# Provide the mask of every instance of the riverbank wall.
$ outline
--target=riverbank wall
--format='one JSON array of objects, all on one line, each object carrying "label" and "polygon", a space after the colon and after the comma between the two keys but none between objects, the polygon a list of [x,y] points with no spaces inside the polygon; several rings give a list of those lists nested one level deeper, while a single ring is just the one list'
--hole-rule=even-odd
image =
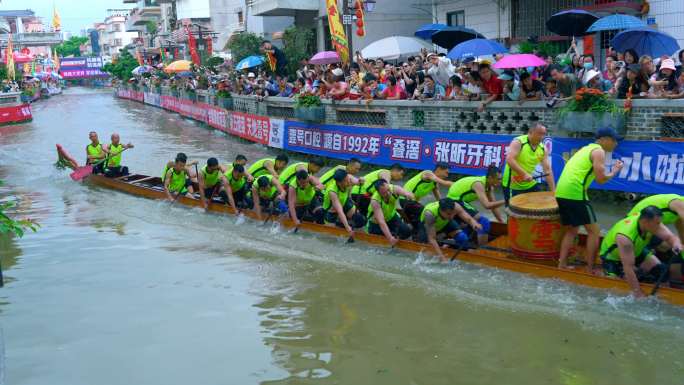
[{"label": "riverbank wall", "polygon": [[[578,137],[577,133],[559,130],[559,114],[542,102],[530,102],[522,105],[512,102],[494,102],[483,112],[477,112],[477,102],[361,101],[323,102],[315,121],[298,119],[303,113],[295,107],[293,99],[273,97],[261,101],[252,96],[234,95],[228,103],[206,92],[188,94],[164,88],[154,90],[120,87],[115,90],[115,96],[166,109],[206,124],[225,133],[281,150],[342,160],[357,157],[369,164],[384,166],[397,162],[411,169],[431,169],[436,162],[447,162],[454,173],[480,176],[489,165],[503,166],[507,146],[514,137],[524,134],[531,125],[540,122],[549,127],[549,137],[543,142],[550,153],[554,175],[558,178],[567,158],[592,139]],[[621,160],[626,164],[618,176],[605,185],[592,185],[593,189],[644,194],[665,193],[684,194],[684,142],[684,130],[679,130],[680,121],[684,115],[684,100],[634,100],[632,112],[626,117],[625,139],[607,160],[607,168],[616,160]]]}]

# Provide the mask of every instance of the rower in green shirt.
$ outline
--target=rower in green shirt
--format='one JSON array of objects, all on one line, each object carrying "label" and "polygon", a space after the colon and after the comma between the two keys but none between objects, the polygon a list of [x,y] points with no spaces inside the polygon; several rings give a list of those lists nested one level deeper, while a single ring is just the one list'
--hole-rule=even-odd
[{"label": "rower in green shirt", "polygon": [[424,207],[420,202],[423,198],[431,193],[437,201],[442,198],[439,189],[439,185],[448,188],[453,184],[447,180],[449,173],[449,167],[447,163],[440,162],[435,165],[434,171],[424,171],[420,172],[407,181],[404,185],[404,189],[414,195],[414,200],[401,199],[400,204],[407,218],[415,228],[420,219]]},{"label": "rower in green shirt", "polygon": [[121,165],[122,155],[121,153],[126,149],[134,148],[133,144],[129,143],[125,144],[120,144],[120,136],[116,133],[111,134],[111,144],[103,146],[103,150],[107,153],[108,159],[106,166],[105,173],[106,177],[117,177],[124,176],[129,174],[128,167],[123,166]]},{"label": "rower in green shirt", "polygon": [[352,158],[348,160],[347,165],[338,165],[333,167],[328,170],[319,178],[321,185],[326,186],[334,182],[333,177],[336,170],[341,169],[345,169],[350,177],[351,180],[354,186],[364,183],[364,178],[356,178],[356,176],[359,172],[363,163],[357,158]]},{"label": "rower in green shirt", "polygon": [[291,181],[295,179],[296,172],[301,170],[308,171],[310,182],[321,191],[324,187],[315,176],[324,165],[324,160],[319,157],[314,157],[308,162],[302,162],[294,163],[288,166],[280,173],[279,180],[280,184],[287,187]]},{"label": "rower in green shirt", "polygon": [[237,211],[249,206],[248,195],[249,187],[249,178],[245,171],[244,165],[239,163],[235,163],[227,167],[224,176],[227,182],[224,199]]},{"label": "rower in green shirt", "polygon": [[284,200],[286,195],[284,188],[277,179],[271,175],[263,175],[257,178],[251,189],[251,196],[253,203],[253,207],[259,219],[262,219],[262,210],[267,210],[270,214],[287,212],[287,208]]},{"label": "rower in green shirt", "polygon": [[446,260],[438,241],[444,238],[452,238],[458,248],[464,248],[468,246],[468,237],[455,218],[458,217],[462,221],[470,225],[473,229],[477,231],[481,230],[481,225],[464,210],[459,203],[450,198],[444,198],[437,202],[433,202],[426,205],[421,214],[418,226],[416,239],[418,242],[427,243],[432,246],[433,250],[442,260]]},{"label": "rower in green shirt", "polygon": [[104,172],[104,165],[102,162],[106,157],[106,153],[103,148],[102,144],[99,141],[98,134],[94,131],[89,132],[89,138],[91,143],[86,146],[86,157],[87,155],[86,165],[94,165],[93,169],[93,173],[95,174]]},{"label": "rower in green shirt", "polygon": [[269,174],[278,179],[280,173],[286,168],[289,161],[288,155],[281,154],[274,158],[263,158],[253,163],[248,169],[248,173],[255,179],[263,175]]},{"label": "rower in green shirt", "polygon": [[446,196],[456,201],[467,211],[469,215],[476,219],[482,228],[478,233],[478,244],[483,245],[487,243],[489,239],[489,232],[491,228],[490,220],[485,216],[480,214],[476,208],[470,204],[477,199],[485,209],[490,209],[499,222],[504,222],[504,218],[499,208],[505,204],[505,200],[496,200],[494,190],[501,185],[501,174],[499,170],[495,165],[490,165],[485,176],[473,176],[461,178],[454,182],[448,191]]},{"label": "rower in green shirt", "polygon": [[680,240],[684,239],[684,196],[676,194],[658,194],[643,199],[637,203],[628,215],[638,215],[646,206],[654,206],[660,209],[663,213],[662,223],[666,225],[674,224],[677,230]]},{"label": "rower in green shirt", "polygon": [[550,191],[555,191],[555,185],[553,173],[548,155],[542,142],[547,134],[547,128],[541,124],[537,123],[530,128],[527,135],[519,136],[512,140],[509,146],[502,182],[506,204],[514,196],[525,193],[539,191],[539,187],[533,174],[537,166],[541,164]]},{"label": "rower in green shirt", "polygon": [[[173,202],[180,195],[184,195],[189,198],[193,198],[193,191],[192,182],[190,178],[190,171],[187,167],[187,156],[183,153],[178,153],[174,162],[167,163],[162,173],[162,180],[167,199]],[[189,164],[192,165],[197,163],[195,161]],[[171,194],[176,193],[176,198]]]},{"label": "rower in green shirt", "polygon": [[606,183],[622,169],[623,165],[621,161],[617,161],[610,172],[606,173],[605,168],[605,152],[612,152],[616,147],[620,138],[612,128],[605,128],[597,130],[596,142],[586,145],[574,154],[566,164],[558,181],[555,194],[558,205],[561,223],[566,228],[561,244],[558,268],[567,268],[567,261],[568,255],[582,226],[587,230],[587,236],[585,258],[588,272],[593,274],[593,267],[599,245],[600,230],[594,210],[589,201],[587,191],[594,180],[601,184]]},{"label": "rower in green shirt", "polygon": [[380,179],[382,179],[389,183],[398,182],[404,178],[405,170],[401,164],[395,162],[390,169],[377,169],[358,179],[363,183],[352,188],[352,198],[356,204],[357,208],[362,215],[366,215],[368,211],[368,207],[372,196],[375,191],[375,183]]},{"label": "rower in green shirt", "polygon": [[411,235],[411,229],[401,218],[397,211],[397,204],[400,196],[409,199],[414,199],[413,194],[398,186],[393,185],[382,179],[378,179],[375,183],[374,192],[371,199],[367,216],[368,221],[367,230],[368,234],[384,235],[393,247],[398,241],[397,238],[402,239],[408,239]]},{"label": "rower in green shirt", "polygon": [[356,208],[351,198],[351,180],[345,169],[337,169],[333,177],[334,182],[326,187],[323,204],[324,216],[325,223],[331,223],[346,229],[350,237],[353,237],[354,229],[365,226],[366,220],[364,216],[357,212]]},{"label": "rower in green shirt", "polygon": [[288,186],[288,209],[292,220],[297,227],[301,224],[301,220],[312,221],[323,224],[323,216],[322,203],[320,197],[315,187],[311,182],[308,172],[304,170],[300,170],[295,173],[295,177]]},{"label": "rower in green shirt", "polygon": [[[206,165],[199,170],[198,179],[199,190],[202,206],[207,210],[212,200],[215,195],[223,196],[224,200],[229,200],[226,193],[227,181],[224,175],[217,159],[213,157],[208,159]],[[231,207],[235,208],[234,203]]]},{"label": "rower in green shirt", "polygon": [[639,214],[626,217],[615,224],[604,237],[600,249],[600,255],[603,262],[604,272],[607,276],[622,277],[626,280],[630,287],[634,296],[638,298],[646,296],[640,288],[639,279],[647,275],[657,280],[664,276],[663,282],[665,282],[670,272],[678,270],[681,277],[681,266],[672,265],[670,271],[665,271],[666,265],[661,263],[648,247],[651,239],[655,236],[672,245],[672,251],[677,255],[681,253],[682,245],[680,241],[662,222],[663,212],[655,206],[646,206]]}]

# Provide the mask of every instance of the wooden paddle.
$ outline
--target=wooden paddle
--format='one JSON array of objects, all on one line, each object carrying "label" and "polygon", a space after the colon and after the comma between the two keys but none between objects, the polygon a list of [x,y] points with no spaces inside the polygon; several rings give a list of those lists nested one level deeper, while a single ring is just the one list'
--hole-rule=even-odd
[{"label": "wooden paddle", "polygon": [[[79,181],[92,174],[95,166],[109,160],[109,155],[103,159],[99,161],[94,164],[88,165],[81,167],[77,167],[70,175],[71,179],[75,181]],[[128,149],[127,147],[117,154],[116,155],[120,154]]]}]

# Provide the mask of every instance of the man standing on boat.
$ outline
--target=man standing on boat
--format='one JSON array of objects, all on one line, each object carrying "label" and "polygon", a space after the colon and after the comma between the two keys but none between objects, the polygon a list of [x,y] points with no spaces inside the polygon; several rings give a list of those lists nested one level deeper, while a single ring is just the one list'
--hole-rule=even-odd
[{"label": "man standing on boat", "polygon": [[558,182],[555,195],[559,210],[561,224],[566,227],[561,244],[558,268],[566,269],[568,256],[581,226],[587,231],[586,254],[587,271],[593,274],[593,267],[599,245],[600,230],[595,213],[588,199],[588,190],[594,179],[598,184],[603,184],[609,181],[622,169],[623,165],[622,161],[616,161],[610,172],[606,173],[605,168],[605,153],[614,151],[620,138],[613,128],[602,128],[597,131],[595,143],[588,144],[575,153],[566,163]]},{"label": "man standing on boat", "polygon": [[260,176],[269,174],[274,177],[278,179],[280,173],[286,168],[289,161],[287,155],[282,154],[274,158],[265,158],[258,160],[251,165],[248,169],[248,174],[252,176],[255,179],[259,178]]},{"label": "man standing on boat", "polygon": [[226,192],[228,189],[228,184],[226,179],[216,158],[212,157],[207,160],[207,164],[199,170],[198,181],[200,195],[203,208],[207,209],[212,200],[215,195],[219,195],[226,201],[230,202],[231,206],[236,209],[235,204],[232,198],[232,194],[228,195]]},{"label": "man standing on boat", "polygon": [[424,207],[420,202],[422,198],[432,193],[436,200],[442,199],[439,189],[439,185],[448,188],[453,184],[447,180],[449,173],[449,167],[447,163],[440,162],[435,165],[434,171],[427,170],[420,172],[410,179],[404,185],[404,189],[414,195],[414,200],[401,199],[400,204],[407,218],[415,228],[420,220]]},{"label": "man standing on boat", "polygon": [[311,182],[311,178],[306,170],[300,170],[296,172],[295,177],[288,185],[288,209],[292,220],[297,227],[301,224],[301,220],[322,223],[323,212],[320,197],[315,187]]},{"label": "man standing on boat", "polygon": [[[187,167],[187,156],[183,153],[178,153],[174,162],[170,162],[165,167],[162,174],[162,180],[164,184],[164,190],[167,196],[167,199],[173,202],[180,195],[184,195],[189,198],[193,198],[193,191],[192,182],[190,178],[190,171]],[[172,196],[175,192],[176,197]],[[196,163],[194,161],[191,165]]]},{"label": "man standing on boat", "polygon": [[120,144],[120,137],[118,133],[113,133],[111,136],[111,143],[103,147],[103,149],[107,154],[108,159],[105,174],[108,177],[117,177],[124,176],[129,174],[128,167],[121,166],[122,152],[126,149],[135,147],[131,143],[125,144]]},{"label": "man standing on boat", "polygon": [[353,236],[355,228],[359,228],[364,226],[366,222],[365,218],[358,212],[351,198],[351,190],[352,182],[346,170],[344,169],[337,169],[333,177],[333,183],[326,187],[323,204],[324,216],[325,223],[331,223],[346,229],[350,237]]},{"label": "man standing on boat", "polygon": [[104,172],[104,161],[106,157],[106,153],[102,145],[99,141],[98,134],[94,131],[89,132],[89,138],[91,143],[87,145],[86,150],[87,159],[86,164],[89,165],[93,165],[93,173],[95,174]]},{"label": "man standing on boat", "polygon": [[462,178],[454,182],[448,191],[447,197],[452,199],[459,203],[466,211],[471,216],[483,227],[478,233],[478,244],[483,245],[487,243],[491,224],[489,220],[486,216],[480,214],[476,208],[470,204],[477,199],[485,209],[490,209],[499,222],[505,222],[502,214],[499,208],[506,203],[502,200],[496,200],[494,190],[501,185],[501,173],[496,166],[490,165],[485,176],[474,176]]},{"label": "man standing on boat", "polygon": [[477,231],[481,230],[482,226],[463,209],[457,202],[450,198],[444,198],[437,202],[433,202],[426,205],[421,214],[416,240],[419,242],[430,244],[433,248],[435,254],[443,260],[446,260],[438,241],[439,236],[453,239],[457,247],[467,247],[468,243],[468,236],[461,230],[461,226],[455,218],[457,217]]},{"label": "man standing on boat", "polygon": [[378,179],[375,184],[374,192],[370,202],[367,217],[368,220],[367,229],[368,234],[384,235],[393,247],[398,241],[397,238],[402,239],[408,239],[411,235],[411,227],[404,223],[397,211],[397,201],[400,196],[410,199],[414,199],[413,194],[398,186],[393,185],[382,179]]},{"label": "man standing on boat", "polygon": [[362,215],[367,215],[369,205],[372,196],[375,191],[375,185],[378,180],[382,179],[389,183],[402,181],[405,171],[404,167],[398,163],[394,163],[390,169],[378,169],[367,174],[358,180],[361,184],[352,187],[352,198],[356,204],[357,208]]},{"label": "man standing on boat", "polygon": [[512,197],[520,194],[539,191],[539,186],[533,174],[537,166],[541,163],[544,175],[550,191],[555,191],[555,185],[553,173],[548,155],[542,142],[547,134],[547,128],[538,122],[528,130],[528,134],[516,137],[509,145],[502,182],[506,206]]},{"label": "man standing on boat", "polygon": [[273,214],[276,212],[286,212],[287,208],[285,201],[286,194],[284,189],[277,179],[271,175],[262,175],[256,179],[256,182],[252,185],[251,192],[253,203],[253,207],[259,219],[262,219],[262,210],[267,210],[269,214]]},{"label": "man standing on boat", "polygon": [[647,247],[654,236],[672,245],[672,251],[678,255],[682,249],[681,241],[662,223],[663,212],[655,206],[647,206],[637,215],[629,216],[616,223],[605,236],[601,244],[600,256],[603,261],[604,272],[607,276],[620,277],[624,278],[629,285],[634,296],[638,298],[645,296],[639,285],[639,279],[647,279],[666,282],[669,275],[666,265],[661,263],[656,256],[652,254],[651,250]]}]

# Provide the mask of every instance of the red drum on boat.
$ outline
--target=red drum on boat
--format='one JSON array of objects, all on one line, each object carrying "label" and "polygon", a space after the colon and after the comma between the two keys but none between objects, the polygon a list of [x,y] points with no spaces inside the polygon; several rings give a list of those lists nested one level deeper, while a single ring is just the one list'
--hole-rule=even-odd
[{"label": "red drum on boat", "polygon": [[536,192],[517,195],[511,199],[507,210],[508,216],[508,227],[510,246],[515,255],[528,259],[553,261],[558,258],[563,234],[563,229],[561,225],[558,207],[554,194],[550,192]]}]

